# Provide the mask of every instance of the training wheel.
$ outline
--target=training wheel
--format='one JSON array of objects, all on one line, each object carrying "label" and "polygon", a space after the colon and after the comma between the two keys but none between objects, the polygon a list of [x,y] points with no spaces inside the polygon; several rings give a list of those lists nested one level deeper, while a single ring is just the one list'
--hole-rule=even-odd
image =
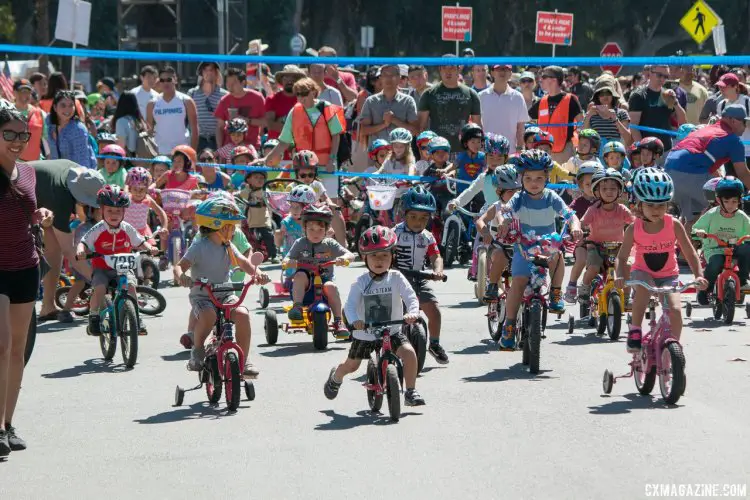
[{"label": "training wheel", "polygon": [[685,313],[687,318],[690,318],[692,313],[692,304],[689,302],[687,302],[685,308]]},{"label": "training wheel", "polygon": [[261,286],[259,290],[259,297],[258,301],[261,309],[265,309],[269,305],[270,299],[270,294],[268,290],[265,286]]},{"label": "training wheel", "polygon": [[568,322],[568,334],[573,334],[575,325],[575,320],[573,316],[571,315],[569,315]]},{"label": "training wheel", "polygon": [[606,369],[603,376],[602,385],[604,394],[610,394],[612,390],[614,382],[614,378],[613,373]]},{"label": "training wheel", "polygon": [[183,389],[178,386],[176,386],[175,392],[174,405],[177,406],[181,406],[183,402],[184,398],[185,392]]},{"label": "training wheel", "polygon": [[255,390],[254,385],[253,383],[249,381],[245,381],[244,386],[246,397],[248,401],[254,401],[256,395],[255,394]]}]

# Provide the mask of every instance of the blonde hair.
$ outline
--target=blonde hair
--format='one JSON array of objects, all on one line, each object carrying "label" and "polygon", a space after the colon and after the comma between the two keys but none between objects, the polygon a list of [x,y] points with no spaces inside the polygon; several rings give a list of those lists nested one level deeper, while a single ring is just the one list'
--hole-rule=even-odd
[{"label": "blonde hair", "polygon": [[320,93],[320,88],[316,82],[312,79],[308,77],[303,77],[293,84],[293,91],[295,94],[300,93],[309,93],[314,92],[316,95]]},{"label": "blonde hair", "polygon": [[410,144],[404,144],[405,148],[405,152],[404,157],[400,159],[396,158],[395,154],[393,151],[393,145],[391,145],[391,151],[389,157],[392,161],[402,163],[406,165],[408,169],[412,167],[415,163],[415,159],[412,148]]}]

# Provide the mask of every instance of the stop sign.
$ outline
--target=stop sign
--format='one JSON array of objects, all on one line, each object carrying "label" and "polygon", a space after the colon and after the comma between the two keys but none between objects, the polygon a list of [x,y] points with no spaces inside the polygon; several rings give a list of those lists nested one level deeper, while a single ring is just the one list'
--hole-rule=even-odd
[{"label": "stop sign", "polygon": [[[600,57],[623,57],[623,52],[619,45],[615,42],[609,42],[605,44],[600,53]],[[618,74],[622,67],[621,65],[602,65],[601,68],[604,71],[611,71],[614,75]]]}]

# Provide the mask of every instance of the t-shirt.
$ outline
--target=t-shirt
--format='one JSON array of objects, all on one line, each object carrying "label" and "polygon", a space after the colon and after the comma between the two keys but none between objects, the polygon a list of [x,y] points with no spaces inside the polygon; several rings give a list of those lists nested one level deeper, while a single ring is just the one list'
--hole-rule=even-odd
[{"label": "t-shirt", "polygon": [[[590,128],[598,132],[602,140],[602,145],[611,140],[623,141],[615,120],[612,120],[603,118],[597,114],[591,116],[589,122]],[[626,122],[630,121],[630,117],[627,111],[621,108],[617,108],[615,112],[618,120],[621,122]]]},{"label": "t-shirt", "polygon": [[[289,251],[296,240],[304,237],[304,231],[300,223],[289,215],[287,215],[281,222],[281,226],[285,232],[281,247],[281,252],[284,257],[286,257]],[[283,271],[284,277],[292,277],[296,272],[296,268],[289,268]]]},{"label": "t-shirt", "polygon": [[42,160],[28,163],[36,170],[36,198],[38,208],[48,208],[54,215],[53,227],[64,233],[71,233],[69,224],[71,215],[75,213],[76,201],[67,185],[67,179],[71,169],[78,166],[73,162],[68,160]]},{"label": "t-shirt", "polygon": [[253,189],[246,187],[240,193],[241,198],[246,201],[248,206],[247,215],[248,228],[254,228],[271,227],[271,216],[263,196],[263,188]]},{"label": "t-shirt", "polygon": [[[191,263],[190,275],[194,282],[205,278],[212,284],[220,284],[230,281],[231,262],[229,251],[240,257],[241,253],[233,243],[226,245],[215,243],[208,238],[196,238],[186,252],[183,259]],[[192,286],[189,294],[191,298],[208,298],[208,292],[198,286]]]},{"label": "t-shirt", "polygon": [[[486,167],[486,160],[485,153],[480,151],[475,157],[471,158],[467,152],[463,151],[458,153],[456,160],[456,171],[458,180],[473,182],[478,177],[480,173],[484,171]],[[465,183],[456,183],[456,192],[459,194],[465,190],[469,185]]]},{"label": "t-shirt", "polygon": [[[360,115],[360,119],[367,119],[371,125],[378,125],[384,122],[383,117],[386,112],[390,111],[394,113],[395,118],[404,122],[415,122],[417,119],[417,108],[414,99],[410,96],[401,92],[396,92],[395,96],[391,99],[387,99],[384,94],[381,92],[371,95],[366,99]],[[394,123],[377,133],[368,136],[368,142],[370,146],[374,140],[379,139],[389,140],[389,133],[398,127]]]},{"label": "t-shirt", "polygon": [[575,212],[580,221],[583,218],[587,211],[597,200],[596,198],[587,198],[584,196],[580,196],[571,202],[570,207]]},{"label": "t-shirt", "polygon": [[688,87],[680,83],[680,88],[685,91],[687,97],[686,120],[689,123],[696,125],[700,124],[700,115],[708,98],[708,91],[704,86],[696,82],[692,82]]},{"label": "t-shirt", "polygon": [[[292,123],[292,116],[293,110],[290,110],[284,123],[283,128],[279,137],[280,141],[290,145],[295,145],[293,134]],[[328,121],[328,126],[331,136],[337,135],[343,132],[345,124],[342,124],[338,119],[334,118]],[[311,108],[307,108],[306,111],[310,120],[314,127],[318,120],[322,114],[317,104]]]},{"label": "t-shirt", "polygon": [[[287,254],[287,258],[304,264],[317,265],[330,261],[348,254],[348,250],[338,243],[335,239],[326,237],[319,243],[312,243],[305,236],[295,241]],[[333,266],[327,266],[320,269],[321,278],[326,279],[333,279]]]},{"label": "t-shirt", "polygon": [[[123,220],[118,228],[112,228],[103,220],[96,224],[82,237],[81,241],[89,251],[96,252],[103,255],[111,255],[123,253],[129,253],[144,243],[144,238],[133,226]],[[94,269],[110,269],[102,257],[93,258],[91,262]]]},{"label": "t-shirt", "polygon": [[16,166],[18,174],[11,182],[20,195],[15,195],[9,191],[0,196],[0,246],[3,250],[0,254],[0,271],[14,271],[27,269],[36,266],[39,261],[31,229],[30,219],[38,207],[35,197],[35,172],[32,166],[19,162]]},{"label": "t-shirt", "polygon": [[[582,108],[577,98],[574,95],[569,102],[568,116],[569,122],[573,121],[575,117],[582,113]],[[562,92],[555,96],[548,96],[547,104],[550,118],[564,97],[569,94]],[[528,113],[531,118],[537,120],[539,119],[539,109],[541,102],[541,98],[529,108]],[[574,127],[567,127],[567,141],[570,141],[573,137],[574,131]],[[555,123],[553,120],[549,123]]]},{"label": "t-shirt", "polygon": [[[355,91],[357,90],[357,85],[356,80],[353,74],[346,71],[339,70],[339,76],[344,84],[352,90]],[[325,77],[324,80],[325,84],[337,89],[338,89],[338,85],[335,79],[329,77]]]},{"label": "t-shirt", "polygon": [[127,172],[125,168],[121,167],[111,174],[107,172],[106,168],[102,168],[98,170],[105,180],[106,184],[119,186],[124,189]]},{"label": "t-shirt", "polygon": [[[403,319],[404,303],[408,314],[415,315],[419,314],[419,303],[416,293],[405,277],[398,271],[390,270],[383,276],[375,279],[367,272],[359,277],[352,285],[348,295],[344,310],[348,323],[363,321],[367,324],[372,323],[392,321]],[[377,340],[376,336],[364,330],[356,330],[352,333],[355,339],[365,341],[373,341]],[[393,325],[390,330],[395,333],[400,330],[400,325]]]},{"label": "t-shirt", "polygon": [[507,204],[513,214],[514,218],[519,219],[522,235],[528,235],[533,231],[536,236],[555,233],[556,229],[555,222],[558,215],[563,216],[570,210],[561,197],[551,190],[545,189],[542,194],[541,198],[537,199],[532,198],[527,191],[521,191],[517,193],[511,198]]},{"label": "t-shirt", "polygon": [[[230,94],[223,96],[219,102],[215,112],[215,117],[226,122],[235,117],[242,117],[250,119],[264,118],[266,112],[265,103],[265,99],[261,93],[255,90],[246,90],[241,98],[237,98]],[[245,142],[252,145],[256,148],[260,146],[259,140],[260,136],[260,127],[248,124],[248,130],[245,137]],[[222,144],[229,139],[224,132],[224,138]]]},{"label": "t-shirt", "polygon": [[[662,98],[662,91],[654,91],[643,85],[631,93],[629,101],[629,108],[631,112],[641,112],[640,120],[638,125],[643,126],[667,130],[672,130],[671,120],[674,110],[669,109]],[[663,143],[666,151],[670,150],[672,146],[672,136],[641,131],[641,137],[658,137]]]},{"label": "t-shirt", "polygon": [[453,151],[463,150],[459,140],[460,129],[469,121],[470,116],[481,115],[481,106],[478,94],[467,86],[460,84],[455,88],[448,88],[442,82],[424,91],[420,100],[419,107],[420,112],[429,112],[431,130],[437,134],[449,140]]},{"label": "t-shirt", "polygon": [[[274,112],[276,119],[281,119],[282,121],[286,121],[288,114],[297,102],[297,98],[293,95],[290,96],[285,93],[280,91],[267,98],[265,102],[266,112]],[[276,130],[268,130],[268,139],[274,139],[279,137],[281,132]]]},{"label": "t-shirt", "polygon": [[[738,238],[750,234],[750,218],[741,210],[737,211],[732,217],[725,217],[721,214],[720,207],[714,207],[701,216],[693,226],[693,232],[696,230],[702,230],[707,233],[714,234],[726,241],[733,238]],[[706,261],[715,255],[723,255],[723,251],[713,239],[702,239],[702,248]]]},{"label": "t-shirt", "polygon": [[[726,158],[732,163],[745,162],[745,148],[738,136],[731,132],[722,136],[711,139],[706,146],[706,153],[692,153],[686,149],[680,149],[689,139],[682,140],[678,148],[669,152],[664,165],[665,170],[672,170],[685,173],[707,175],[715,160]],[[709,134],[714,129],[722,128],[722,121],[705,127],[696,133]]]},{"label": "t-shirt", "polygon": [[118,139],[125,139],[126,149],[129,154],[137,151],[137,141],[138,135],[133,118],[129,116],[125,116],[118,119],[115,124],[115,133]]},{"label": "t-shirt", "polygon": [[335,87],[326,86],[320,93],[318,96],[318,99],[338,106],[343,106],[343,99],[341,94]]},{"label": "t-shirt", "polygon": [[[239,252],[244,255],[249,250],[252,248],[247,238],[242,231],[236,230],[233,235],[232,242]],[[232,273],[230,279],[232,282],[239,283],[243,283],[246,275],[246,273],[239,269],[235,269]],[[195,241],[206,238],[202,233],[198,232],[194,240]],[[239,296],[242,292],[236,290],[235,295]]]},{"label": "t-shirt", "polygon": [[630,224],[635,220],[630,210],[623,205],[616,203],[614,210],[606,210],[600,205],[590,207],[581,220],[582,224],[589,227],[591,231],[588,239],[597,242],[622,242],[624,238],[624,232],[625,226]]},{"label": "t-shirt", "polygon": [[394,231],[398,238],[395,250],[394,263],[394,267],[398,269],[419,271],[424,269],[431,257],[440,254],[436,239],[432,233],[425,229],[418,233],[413,232],[407,227],[405,222],[401,222],[394,227]]},{"label": "t-shirt", "polygon": [[142,117],[146,118],[146,109],[149,102],[158,98],[160,94],[153,89],[147,91],[141,86],[134,87],[131,92],[135,94],[137,99],[140,112]]},{"label": "t-shirt", "polygon": [[517,129],[518,123],[528,122],[530,118],[528,113],[526,104],[522,94],[508,86],[505,92],[499,94],[492,86],[479,93],[482,115],[482,124],[485,133],[492,133],[501,135],[507,138],[512,146],[516,145]]},{"label": "t-shirt", "polygon": [[[750,117],[750,96],[740,94],[737,100],[733,101],[729,101],[726,99],[719,101],[717,105],[717,110],[719,117],[724,111],[727,105],[737,104],[743,106]],[[743,141],[750,142],[750,131],[747,127],[741,137]],[[750,157],[750,144],[746,144],[744,147],[746,157]]]}]

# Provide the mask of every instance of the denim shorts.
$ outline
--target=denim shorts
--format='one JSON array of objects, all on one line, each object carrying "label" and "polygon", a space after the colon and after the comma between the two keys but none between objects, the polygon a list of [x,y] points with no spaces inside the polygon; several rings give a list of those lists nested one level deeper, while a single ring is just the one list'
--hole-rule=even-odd
[{"label": "denim shorts", "polygon": [[679,279],[679,276],[673,276],[661,278],[655,278],[647,272],[639,270],[633,270],[630,274],[630,280],[636,280],[643,281],[655,287],[661,287],[670,286]]}]

